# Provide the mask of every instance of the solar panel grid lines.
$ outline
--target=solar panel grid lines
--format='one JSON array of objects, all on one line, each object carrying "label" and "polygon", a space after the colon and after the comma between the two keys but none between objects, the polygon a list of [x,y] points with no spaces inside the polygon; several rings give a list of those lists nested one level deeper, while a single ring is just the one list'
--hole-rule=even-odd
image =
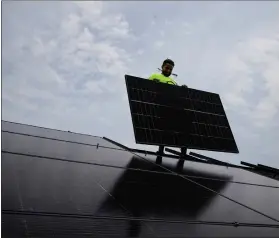
[{"label": "solar panel grid lines", "polygon": [[2,119],[1,123],[1,127],[2,126],[1,130],[2,136],[4,132],[5,133],[21,135],[25,135],[29,137],[37,137],[47,139],[49,139],[76,144],[76,143],[89,146],[98,146],[109,147],[113,146],[116,150],[120,148],[114,145],[103,140],[102,137],[97,136],[93,136],[86,134],[71,132],[41,127],[30,125],[20,123],[4,121]]},{"label": "solar panel grid lines", "polygon": [[[167,100],[165,100],[165,105],[174,107],[175,106],[179,103],[184,105],[184,108],[191,110],[194,105],[195,111],[200,111],[197,109],[201,109],[199,110],[214,114],[218,114],[222,115],[224,112],[224,110],[221,104],[216,102],[216,101],[211,102],[205,100],[212,100],[210,96],[208,98],[204,100],[197,97],[198,98],[190,98],[195,94],[183,95],[178,95],[177,94],[177,92],[171,94],[175,94],[178,96],[175,98],[172,97]],[[138,89],[131,85],[131,89],[129,90],[131,97],[132,95],[131,100],[136,101],[145,102],[149,102],[153,99],[158,101],[161,102],[159,99],[162,95],[165,99],[166,97],[163,92],[155,92],[142,89],[138,88]],[[186,91],[182,92],[185,94]],[[220,99],[218,95],[217,95],[219,99],[220,102]],[[156,101],[153,103],[156,104]],[[207,105],[206,107],[203,105]],[[183,89],[186,90],[188,89]]]},{"label": "solar panel grid lines", "polygon": [[[74,144],[69,141],[60,141],[55,138],[63,137],[54,133],[48,139],[33,135],[43,135],[40,131],[35,133],[31,130],[31,137],[26,130],[25,134],[15,133],[2,133],[3,146],[10,151],[2,151],[2,163],[3,169],[2,180],[3,194],[2,203],[3,211],[2,228],[5,237],[20,237],[24,236],[45,237],[53,236],[64,237],[81,237],[85,236],[104,237],[130,237],[132,229],[134,237],[159,236],[199,237],[221,235],[240,237],[278,237],[278,228],[279,210],[277,209],[278,185],[277,181],[237,168],[211,165],[198,162],[186,161],[182,171],[177,172],[175,165],[177,161],[164,156],[161,166],[155,165],[156,155],[135,156],[128,147],[119,145],[123,151],[103,147],[89,146],[76,142],[88,139],[85,135],[77,135]],[[18,193],[21,194],[24,210],[20,209]],[[21,221],[25,220],[28,227],[28,234]],[[124,221],[120,224],[116,224],[113,220]],[[18,176],[11,176],[11,170]],[[211,226],[212,230],[208,228],[207,224]]]},{"label": "solar panel grid lines", "polygon": [[[257,213],[267,218],[271,219],[271,220],[279,223],[279,217],[278,219],[262,212],[256,209],[245,204],[235,200],[230,197],[224,195],[212,189],[197,182],[193,180],[175,172],[159,164],[156,165],[164,170],[174,174],[175,175],[190,182],[191,183],[193,183],[209,191],[218,195],[219,196],[229,200],[241,206]],[[149,161],[145,158],[141,156],[140,156],[143,160],[147,160],[146,161],[151,163],[156,164],[155,162]]]},{"label": "solar panel grid lines", "polygon": [[[150,169],[143,169],[131,167],[132,168],[127,168],[124,166],[111,165],[102,163],[98,163],[74,160],[68,160],[64,158],[59,158],[44,156],[28,154],[14,152],[6,151],[2,151],[3,154],[8,154],[16,156],[21,156],[22,158],[27,157],[31,157],[37,159],[43,159],[57,161],[62,161],[66,163],[72,163],[89,165],[94,166],[106,167],[124,170],[128,170],[141,172],[146,173],[152,173],[163,174],[172,176],[174,174],[168,173],[170,172],[165,172],[162,170],[159,171]],[[261,187],[276,188],[278,190],[279,186],[269,185],[245,182],[237,181],[229,181],[220,179],[216,179],[207,177],[203,177],[188,175],[181,174],[179,173],[181,175],[188,178],[199,179],[210,180],[221,181],[225,182],[232,183],[247,185]],[[112,150],[114,149],[110,148],[108,149]]]},{"label": "solar panel grid lines", "polygon": [[154,218],[131,217],[121,216],[97,216],[85,214],[71,214],[59,213],[37,212],[24,211],[10,210],[4,210],[3,213],[5,214],[16,215],[35,216],[56,217],[60,217],[82,219],[89,219],[110,220],[131,220],[140,221],[164,223],[171,223],[198,224],[219,225],[227,226],[231,226],[258,227],[263,227],[268,228],[266,227],[275,228],[279,228],[279,225],[273,224],[250,223],[240,223],[238,224],[230,222],[220,221],[220,222],[187,220],[170,220]]},{"label": "solar panel grid lines", "polygon": [[[62,134],[83,135],[86,137],[89,137],[94,138],[92,137],[98,138],[102,138],[99,136],[81,133],[79,131],[79,133],[71,131],[67,131],[58,129],[50,128],[34,125],[17,122],[2,120],[1,119],[2,128],[7,128],[6,130],[10,130],[8,128],[12,128],[12,126],[15,132],[18,129],[25,131],[27,127],[28,128],[31,130],[37,130],[37,131],[41,129],[41,133],[39,134],[47,134],[51,133],[55,134],[60,133],[62,136]],[[17,133],[18,133],[23,131],[17,131]],[[32,134],[31,132],[30,136]]]},{"label": "solar panel grid lines", "polygon": [[235,153],[239,152],[236,144],[219,95],[214,93],[211,93],[189,88],[182,88],[177,86],[158,83],[132,76],[125,75],[125,79],[134,131],[136,143],[143,144],[171,146],[174,147],[185,147],[195,149],[218,151]]}]

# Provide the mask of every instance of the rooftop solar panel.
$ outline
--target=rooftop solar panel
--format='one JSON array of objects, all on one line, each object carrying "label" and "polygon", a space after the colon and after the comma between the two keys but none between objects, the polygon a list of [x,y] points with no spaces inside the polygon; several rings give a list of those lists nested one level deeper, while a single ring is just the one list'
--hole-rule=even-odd
[{"label": "rooftop solar panel", "polygon": [[[56,140],[43,138],[39,136],[24,135],[2,132],[2,188],[2,237],[9,237],[120,237],[156,237],[160,236],[201,237],[216,237],[216,232],[223,237],[278,237],[279,227],[277,187],[272,186],[279,182],[242,169],[186,161],[182,169],[178,174],[175,161],[166,157],[160,165],[156,163],[156,156],[152,156],[132,153],[127,150],[118,150],[112,147],[100,147]],[[255,185],[236,183],[236,179],[240,182],[254,181]],[[185,175],[189,180],[181,178],[181,174]],[[236,203],[241,201],[246,207]],[[76,134],[78,138],[86,136]],[[259,185],[272,185],[264,187]],[[10,129],[15,132],[15,128]]]},{"label": "rooftop solar panel", "polygon": [[[36,160],[50,159],[54,161],[57,160],[87,164],[114,166],[121,167],[125,167],[127,163],[131,158],[131,154],[127,153],[126,151],[120,150],[115,150],[114,157],[108,156],[106,150],[102,147],[98,147],[91,145],[90,146],[76,143],[72,143],[61,141],[56,141],[51,139],[47,139],[38,137],[15,134],[6,132],[2,132],[3,139],[2,142],[2,151],[7,154],[11,153],[16,155],[31,156]],[[113,145],[110,149],[114,149]],[[158,168],[152,168],[155,169],[160,169]]]},{"label": "rooftop solar panel", "polygon": [[[183,174],[190,176],[196,176],[200,177],[198,173],[202,173],[204,177],[215,179],[222,179],[226,178],[231,183],[243,183],[249,185],[265,186],[269,187],[270,186],[274,188],[279,189],[279,181],[270,178],[242,169],[228,166],[224,166],[213,164],[209,164],[197,162],[189,161],[187,159],[184,163],[184,167]],[[164,166],[176,172],[177,172],[177,160],[163,156]],[[158,156],[154,155],[145,155],[138,153],[134,153],[140,156],[145,158],[149,161],[156,163]]]},{"label": "rooftop solar panel", "polygon": [[177,147],[186,147],[190,149],[197,149],[237,153],[239,152],[230,127],[219,95],[214,93],[206,92],[194,89],[159,83],[129,75],[125,75],[126,84],[135,137],[137,143],[142,144],[159,145]]},{"label": "rooftop solar panel", "polygon": [[[258,214],[231,201],[225,199],[200,187],[188,181],[184,181],[178,177],[170,175],[149,173],[145,174],[139,171],[127,171],[116,181],[114,181],[114,186],[108,190],[110,194],[133,214],[133,216],[151,218],[176,220],[180,219],[193,220],[203,220],[215,222],[219,221],[230,222],[240,221],[243,222],[253,222],[258,223],[265,222],[269,222],[269,218],[265,218]],[[199,179],[193,179],[204,185],[214,187],[215,191],[224,192],[230,185],[228,177],[223,176],[224,181]],[[110,201],[105,201],[102,207],[107,207]],[[234,185],[241,186],[245,189],[244,185]],[[102,184],[102,177],[99,182]],[[200,173],[201,178],[204,175]],[[226,215],[230,212],[230,216]],[[211,178],[214,178],[213,173]],[[239,191],[243,190],[239,188]],[[238,194],[240,197],[242,194]]]},{"label": "rooftop solar panel", "polygon": [[28,135],[29,136],[34,137],[34,136],[46,139],[56,140],[58,141],[62,141],[66,143],[68,142],[76,144],[80,144],[96,146],[97,145],[102,147],[106,147],[118,149],[122,149],[120,147],[116,146],[115,145],[104,140],[100,137],[96,136],[92,136],[83,134],[78,134],[73,132],[67,131],[63,131],[55,129],[46,128],[35,126],[18,123],[6,121],[1,121],[2,132],[7,132],[11,134],[16,134],[24,136]]}]

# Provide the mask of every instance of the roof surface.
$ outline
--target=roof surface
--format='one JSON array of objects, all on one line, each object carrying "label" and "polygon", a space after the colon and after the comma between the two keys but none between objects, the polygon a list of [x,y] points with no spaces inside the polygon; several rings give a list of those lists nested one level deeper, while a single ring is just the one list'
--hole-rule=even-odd
[{"label": "roof surface", "polygon": [[100,137],[79,134],[2,121],[2,237],[145,237],[271,237],[279,237],[279,182],[243,169],[189,161],[185,161],[183,168],[178,168],[176,159],[164,157],[160,163],[155,155],[146,155],[128,151]]}]

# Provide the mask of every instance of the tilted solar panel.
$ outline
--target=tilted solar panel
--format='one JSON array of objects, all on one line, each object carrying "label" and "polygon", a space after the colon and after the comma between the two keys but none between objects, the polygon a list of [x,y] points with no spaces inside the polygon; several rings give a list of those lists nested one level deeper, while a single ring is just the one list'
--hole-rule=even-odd
[{"label": "tilted solar panel", "polygon": [[126,84],[136,142],[140,144],[160,145],[176,147],[186,147],[190,149],[197,149],[237,153],[239,152],[228,121],[219,95],[214,93],[206,92],[194,89],[160,83],[128,75],[125,75]]}]

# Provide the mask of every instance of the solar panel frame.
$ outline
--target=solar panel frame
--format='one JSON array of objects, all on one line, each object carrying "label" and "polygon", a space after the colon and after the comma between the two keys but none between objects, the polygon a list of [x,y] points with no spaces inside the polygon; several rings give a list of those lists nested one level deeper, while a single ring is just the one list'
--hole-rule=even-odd
[{"label": "solar panel frame", "polygon": [[[239,153],[233,134],[220,97],[218,94],[190,88],[183,88],[179,86],[160,83],[129,75],[125,75],[125,79],[135,139],[137,144],[146,144],[158,146],[185,147],[192,149],[206,150],[233,153]],[[154,123],[154,118],[160,117],[159,115],[164,109],[170,114],[175,114],[174,121],[175,126],[167,125],[164,123],[159,127],[160,123]],[[173,127],[179,128],[176,132]],[[145,125],[145,127],[140,127],[137,125]],[[150,119],[144,119],[149,115]],[[178,122],[183,120],[184,123]],[[175,115],[179,112],[179,116]]]}]

